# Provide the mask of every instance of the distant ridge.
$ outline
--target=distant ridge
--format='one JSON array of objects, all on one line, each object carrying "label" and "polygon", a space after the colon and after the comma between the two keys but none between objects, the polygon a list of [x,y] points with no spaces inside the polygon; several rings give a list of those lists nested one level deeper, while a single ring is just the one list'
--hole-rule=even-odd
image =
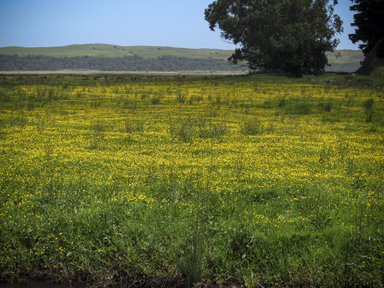
[{"label": "distant ridge", "polygon": [[169,55],[171,56],[193,58],[200,58],[204,59],[210,57],[214,59],[221,59],[225,60],[230,57],[233,51],[231,50],[209,49],[198,49],[180,48],[160,46],[123,46],[104,44],[77,44],[73,45],[54,47],[25,47],[13,46],[0,48],[0,54],[7,55],[14,55],[16,54],[20,56],[35,55],[42,55],[62,58],[63,57],[90,56],[118,57],[131,56],[135,54],[146,59],[151,58],[156,58],[159,56]]},{"label": "distant ridge", "polygon": [[[20,57],[35,55],[39,55],[58,58],[83,57],[81,56],[94,57],[123,58],[132,56],[139,57],[148,61],[148,59],[158,59],[158,57],[168,56],[198,59],[204,59],[216,60],[226,60],[233,52],[232,50],[210,49],[198,49],[180,48],[161,46],[123,46],[104,44],[77,44],[68,46],[52,47],[25,47],[13,46],[0,48],[0,55],[17,55]],[[364,56],[360,50],[337,50],[332,53],[327,53],[329,62],[332,66],[327,68],[327,71],[337,71],[354,72],[362,65],[360,63],[364,60]],[[221,62],[217,62],[221,68],[225,68]],[[4,71],[5,66],[2,70],[1,63],[0,64],[0,70]],[[209,68],[215,69],[214,65]]]}]

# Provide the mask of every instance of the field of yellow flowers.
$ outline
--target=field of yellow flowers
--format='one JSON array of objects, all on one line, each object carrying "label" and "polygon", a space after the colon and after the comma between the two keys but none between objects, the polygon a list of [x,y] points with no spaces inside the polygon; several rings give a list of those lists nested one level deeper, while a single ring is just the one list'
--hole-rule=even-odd
[{"label": "field of yellow flowers", "polygon": [[308,81],[253,75],[235,77],[75,76],[7,76],[0,79],[0,281],[13,282],[24,278],[42,279],[65,283],[87,283],[96,286],[139,287],[191,287],[200,283],[210,286],[283,287],[345,287],[350,286],[383,287],[384,280],[384,92],[315,84]]}]

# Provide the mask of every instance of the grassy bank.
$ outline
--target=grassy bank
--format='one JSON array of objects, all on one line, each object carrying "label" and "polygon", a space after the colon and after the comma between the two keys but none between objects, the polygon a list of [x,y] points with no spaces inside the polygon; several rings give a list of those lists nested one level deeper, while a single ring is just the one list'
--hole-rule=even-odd
[{"label": "grassy bank", "polygon": [[384,144],[383,91],[325,85],[305,79],[296,80],[259,75],[231,77],[155,76],[72,77],[73,76],[5,76],[0,79],[0,180],[0,238],[0,281],[14,281],[26,277],[52,280],[64,283],[86,283],[98,286],[149,287],[191,287],[200,283],[210,286],[283,287],[382,287],[384,259],[383,230]]}]

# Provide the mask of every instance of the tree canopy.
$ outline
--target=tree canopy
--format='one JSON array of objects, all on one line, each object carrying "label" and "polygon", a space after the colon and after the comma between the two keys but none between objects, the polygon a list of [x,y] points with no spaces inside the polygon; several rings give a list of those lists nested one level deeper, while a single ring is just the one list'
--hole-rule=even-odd
[{"label": "tree canopy", "polygon": [[337,4],[336,0],[331,5],[329,0],[218,0],[211,3],[205,11],[205,20],[209,22],[210,29],[214,30],[218,26],[224,39],[232,42],[239,46],[228,60],[236,65],[239,61],[246,61],[250,69],[256,70],[277,71],[298,75],[305,74],[319,74],[323,72],[328,62],[325,51],[334,51],[340,41],[335,38],[335,34],[343,32],[342,23],[338,15],[334,15],[333,7]]},{"label": "tree canopy", "polygon": [[351,23],[351,26],[357,27],[354,34],[349,34],[350,40],[354,43],[361,41],[364,43],[359,45],[359,47],[364,53],[366,56],[369,53],[380,40],[380,39],[384,37],[384,0],[350,0],[355,4],[350,7],[350,10],[357,12],[354,15],[354,23]]}]

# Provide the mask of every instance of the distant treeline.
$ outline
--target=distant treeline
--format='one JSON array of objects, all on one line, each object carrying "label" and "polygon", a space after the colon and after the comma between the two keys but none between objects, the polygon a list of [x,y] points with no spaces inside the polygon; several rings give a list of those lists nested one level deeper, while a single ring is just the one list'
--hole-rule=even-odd
[{"label": "distant treeline", "polygon": [[[144,58],[136,54],[132,56],[125,56],[122,58],[117,58],[98,56],[81,56],[60,58],[56,57],[40,55],[30,55],[21,57],[17,55],[0,55],[0,71],[46,71],[69,70],[88,70],[111,71],[182,71],[205,70],[217,70],[222,71],[247,69],[246,65],[231,65],[226,60],[209,58],[208,59],[179,57],[168,55],[160,56],[156,58]],[[360,62],[342,63],[334,63],[325,69],[329,72],[355,72],[360,66]]]},{"label": "distant treeline", "polygon": [[167,55],[155,58],[146,59],[136,54],[132,56],[125,56],[122,58],[117,58],[96,56],[81,56],[60,58],[40,55],[30,55],[21,57],[17,55],[0,55],[0,71],[14,71],[18,70],[27,71],[42,71],[46,70],[50,71],[63,70],[89,70],[112,71],[180,71],[203,70],[241,70],[247,68],[240,65],[232,65],[222,59],[203,59],[180,57],[171,56]]}]

